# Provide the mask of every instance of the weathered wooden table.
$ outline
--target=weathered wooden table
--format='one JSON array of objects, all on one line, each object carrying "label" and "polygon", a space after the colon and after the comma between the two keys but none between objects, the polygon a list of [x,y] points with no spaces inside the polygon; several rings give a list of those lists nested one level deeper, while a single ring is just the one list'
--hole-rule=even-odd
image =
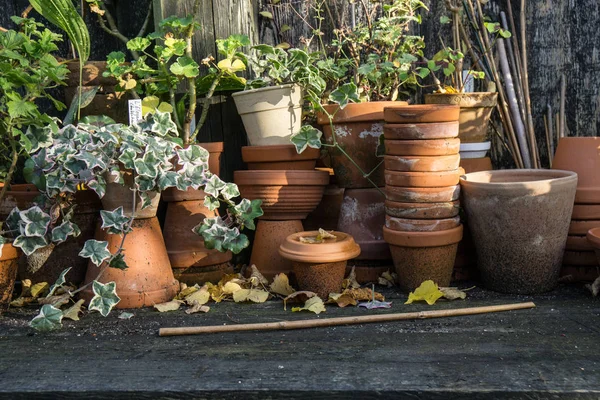
[{"label": "weathered wooden table", "polygon": [[[360,308],[328,308],[324,315],[284,311],[281,301],[270,301],[263,305],[229,303],[213,304],[209,314],[187,315],[182,311],[161,314],[149,309],[132,311],[136,315],[129,320],[118,319],[119,310],[104,318],[94,314],[84,316],[80,322],[66,322],[63,329],[49,334],[34,334],[27,324],[36,310],[13,310],[0,317],[0,398],[22,399],[43,398],[186,398],[264,399],[277,398],[345,399],[354,398],[463,399],[521,398],[528,399],[600,399],[600,299],[592,297],[580,286],[562,286],[549,294],[537,296],[508,296],[475,288],[465,301],[440,302],[434,306],[403,304],[405,296],[389,290],[385,292],[393,303],[393,309],[370,311]],[[535,309],[474,316],[290,331],[250,332],[198,336],[158,337],[158,327],[247,323],[357,315],[379,312],[405,312],[511,303],[533,300],[538,305]]]}]

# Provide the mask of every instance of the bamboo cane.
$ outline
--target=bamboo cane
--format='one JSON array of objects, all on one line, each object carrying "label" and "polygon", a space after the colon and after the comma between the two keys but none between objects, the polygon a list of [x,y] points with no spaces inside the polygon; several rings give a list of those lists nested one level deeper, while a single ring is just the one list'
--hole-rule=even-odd
[{"label": "bamboo cane", "polygon": [[[512,40],[506,40],[505,43],[509,59],[509,64],[511,72],[513,79],[514,88],[516,93],[519,106],[519,109],[522,121],[526,121],[524,100],[521,83],[522,83],[517,63],[517,59],[514,52]],[[505,30],[509,31],[508,24],[506,14],[502,11],[500,14],[502,26]]]},{"label": "bamboo cane", "polygon": [[548,127],[549,146],[550,152],[549,154],[550,166],[551,167],[554,156],[555,137],[554,130],[554,125],[553,118],[552,107],[548,102],[547,107],[547,112],[546,116]]},{"label": "bamboo cane", "polygon": [[566,137],[565,103],[566,105],[566,78],[564,72],[561,76],[561,80],[560,85],[561,83],[560,100],[559,120],[560,132],[560,137]]},{"label": "bamboo cane", "polygon": [[521,0],[520,18],[521,28],[521,43],[522,69],[523,88],[526,108],[527,124],[530,141],[531,151],[535,164],[536,169],[541,167],[539,157],[532,116],[528,77],[527,49],[526,32],[526,0]]},{"label": "bamboo cane", "polygon": [[532,302],[456,309],[402,313],[362,316],[344,317],[324,319],[314,319],[294,321],[285,321],[269,323],[262,323],[231,325],[201,326],[197,327],[159,328],[159,336],[170,336],[187,335],[261,330],[261,331],[302,329],[311,328],[386,322],[405,320],[437,318],[480,314],[534,308],[535,304]]},{"label": "bamboo cane", "polygon": [[547,151],[549,163],[549,168],[552,168],[552,160],[551,141],[551,137],[549,133],[549,127],[548,120],[546,115],[544,115],[543,118],[544,122],[545,134]]}]

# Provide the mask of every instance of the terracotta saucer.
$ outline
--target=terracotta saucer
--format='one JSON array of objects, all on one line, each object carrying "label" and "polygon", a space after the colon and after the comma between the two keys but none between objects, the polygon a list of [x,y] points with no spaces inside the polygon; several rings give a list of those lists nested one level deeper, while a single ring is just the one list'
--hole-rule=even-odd
[{"label": "terracotta saucer", "polygon": [[463,233],[463,226],[461,225],[451,229],[441,231],[427,232],[408,232],[392,230],[386,227],[383,228],[384,234],[384,239],[391,245],[403,247],[434,247],[445,246],[457,243],[462,239]]},{"label": "terracotta saucer", "polygon": [[445,122],[458,121],[459,117],[460,107],[453,105],[421,104],[417,105],[413,105],[386,107],[384,110],[384,118],[387,123],[428,123]]},{"label": "terracotta saucer", "polygon": [[600,220],[600,204],[575,204],[573,208],[572,219],[577,220]]},{"label": "terracotta saucer", "polygon": [[594,251],[572,251],[568,250],[564,252],[563,261],[563,265],[580,266],[598,266],[598,260]]},{"label": "terracotta saucer", "polygon": [[413,140],[385,140],[385,147],[386,155],[407,156],[438,156],[458,154],[460,146],[460,139],[456,138],[451,138],[449,139]]},{"label": "terracotta saucer", "polygon": [[450,171],[458,169],[460,161],[460,157],[457,153],[453,155],[439,156],[400,156],[386,155],[384,158],[384,165],[386,170],[394,171],[413,172],[427,172]]},{"label": "terracotta saucer", "polygon": [[442,219],[411,219],[399,218],[386,215],[386,220],[385,225],[388,229],[407,232],[429,232],[449,230],[457,227],[460,223],[460,217],[457,216],[452,218]]},{"label": "terracotta saucer", "polygon": [[421,140],[434,139],[453,138],[458,136],[459,130],[459,123],[457,120],[452,122],[426,123],[389,124],[384,124],[384,135],[385,139],[396,140]]},{"label": "terracotta saucer", "polygon": [[387,200],[397,202],[431,203],[452,202],[459,199],[460,191],[460,185],[453,186],[432,188],[418,188],[406,187],[386,186],[385,191]]},{"label": "terracotta saucer", "polygon": [[402,172],[385,170],[385,180],[387,186],[414,187],[434,187],[453,186],[458,184],[460,174],[458,169],[450,171],[432,172]]},{"label": "terracotta saucer", "polygon": [[566,243],[566,250],[579,251],[593,251],[594,248],[585,235],[581,236],[575,235],[568,235]]},{"label": "terracotta saucer", "polygon": [[313,170],[320,155],[320,149],[308,147],[300,154],[298,154],[294,145],[288,145],[254,146],[246,146],[242,147],[242,155],[243,161],[247,163],[249,170]]},{"label": "terracotta saucer", "polygon": [[586,235],[589,230],[595,228],[600,227],[600,220],[583,221],[579,220],[571,220],[569,231],[569,235]]},{"label": "terracotta saucer", "polygon": [[315,237],[320,233],[317,231],[305,231],[289,235],[279,247],[279,253],[285,258],[294,261],[306,263],[328,263],[348,260],[357,257],[360,253],[360,248],[351,235],[337,231],[328,232],[337,237],[334,239],[327,239],[320,243],[305,243],[300,241],[300,238]]},{"label": "terracotta saucer", "polygon": [[386,214],[395,217],[411,219],[434,219],[451,218],[457,216],[460,210],[459,202],[455,201],[439,203],[419,203],[397,202],[386,200],[385,203]]}]

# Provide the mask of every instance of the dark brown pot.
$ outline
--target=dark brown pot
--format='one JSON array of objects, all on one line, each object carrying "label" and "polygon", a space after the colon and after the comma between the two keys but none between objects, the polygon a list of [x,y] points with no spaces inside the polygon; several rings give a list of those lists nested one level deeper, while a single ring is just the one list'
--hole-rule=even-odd
[{"label": "dark brown pot", "polygon": [[[4,220],[16,206],[21,210],[25,210],[35,205],[35,199],[41,194],[33,184],[12,184],[8,189],[3,200],[0,204],[0,220]],[[1,191],[5,183],[0,183],[0,189]]]},{"label": "dark brown pot", "polygon": [[[116,291],[121,300],[115,308],[139,308],[153,305],[171,300],[179,290],[179,282],[175,280],[157,217],[151,218],[135,219],[132,226],[133,231],[127,234],[124,244],[125,261],[129,268],[125,270],[108,268],[100,279],[100,283],[116,282]],[[96,240],[109,242],[108,248],[112,253],[117,250],[122,240],[122,235],[108,234],[98,226],[96,233]],[[100,268],[89,262],[85,283],[92,282],[98,275]],[[82,292],[82,297],[89,302],[93,296],[91,286]]]},{"label": "dark brown pot", "polygon": [[384,163],[385,169],[390,171],[413,172],[437,172],[454,171],[458,170],[460,161],[460,154],[453,154],[455,155],[439,156],[396,156],[388,155],[384,156]]},{"label": "dark brown pot", "polygon": [[459,106],[447,105],[419,104],[417,105],[393,106],[386,107],[384,111],[384,118],[387,123],[398,124],[450,122],[459,120]]},{"label": "dark brown pot", "polygon": [[570,235],[567,238],[566,246],[566,250],[577,251],[593,251],[594,248],[585,235],[582,236]]},{"label": "dark brown pot", "polygon": [[12,244],[7,243],[2,246],[0,261],[0,314],[8,309],[9,304],[12,298],[12,294],[17,274],[19,254],[19,249],[15,248]]},{"label": "dark brown pot", "polygon": [[599,269],[597,265],[593,266],[576,266],[562,265],[560,272],[561,281],[573,283],[580,282],[593,282],[600,276]]},{"label": "dark brown pot", "polygon": [[[323,106],[330,114],[335,113],[333,122],[338,144],[344,149],[361,168],[366,173],[371,172],[380,162],[380,158],[376,154],[379,138],[383,133],[383,111],[385,107],[398,104],[407,104],[403,102],[368,102],[366,103],[349,104],[339,111],[337,105]],[[344,154],[334,149],[328,149],[331,160],[331,165],[334,169],[338,185],[344,188],[373,188],[372,184],[364,177]],[[318,123],[322,126],[326,142],[332,143],[332,133],[328,118],[323,114],[318,114]],[[384,186],[383,166],[379,167],[370,177],[377,186]]]},{"label": "dark brown pot", "polygon": [[425,140],[436,139],[453,138],[458,136],[459,128],[459,123],[456,121],[452,122],[413,123],[405,124],[385,124],[383,128],[384,130],[384,136],[386,140]]},{"label": "dark brown pot", "polygon": [[563,265],[580,266],[598,266],[598,261],[595,254],[593,250],[591,251],[581,251],[565,250],[563,260]]},{"label": "dark brown pot", "polygon": [[459,202],[455,201],[440,203],[405,203],[386,200],[385,204],[386,214],[394,217],[416,219],[434,219],[451,218],[457,216],[460,210]]},{"label": "dark brown pot", "polygon": [[433,187],[454,186],[458,184],[459,178],[459,170],[457,170],[434,172],[405,172],[386,170],[385,173],[386,186],[413,187]]},{"label": "dark brown pot", "polygon": [[256,231],[252,247],[252,251],[250,261],[250,265],[255,265],[267,279],[271,279],[276,275],[280,273],[284,273],[289,275],[292,270],[292,265],[291,261],[282,257],[279,252],[279,247],[286,239],[290,235],[304,230],[300,220],[279,221],[259,220],[257,224]]},{"label": "dark brown pot", "polygon": [[320,155],[320,149],[316,149],[308,147],[300,154],[298,154],[294,145],[273,145],[271,146],[248,146],[242,147],[242,155],[243,161],[247,163],[249,170],[313,170]]},{"label": "dark brown pot", "polygon": [[303,222],[304,230],[317,230],[320,228],[327,230],[333,230],[337,229],[341,207],[344,197],[344,189],[332,184],[326,187],[326,188],[321,201],[317,207],[313,210]]},{"label": "dark brown pot", "polygon": [[458,243],[462,237],[462,224],[455,228],[443,231],[429,232],[405,232],[392,230],[384,227],[384,238],[389,243],[400,287],[404,292],[412,291],[420,285],[424,280],[432,280],[440,286],[449,286],[455,261]]},{"label": "dark brown pot", "polygon": [[161,192],[150,192],[149,196],[152,202],[150,206],[142,208],[143,202],[142,198],[137,194],[134,211],[132,214],[133,205],[133,201],[131,188],[133,187],[134,179],[131,172],[125,171],[123,175],[124,184],[117,183],[117,179],[114,175],[106,173],[105,178],[107,183],[105,195],[101,199],[104,210],[112,211],[122,205],[124,214],[129,217],[133,215],[134,218],[138,219],[155,217],[161,196]]},{"label": "dark brown pot", "polygon": [[459,154],[460,140],[456,138],[452,138],[448,139],[414,140],[385,140],[385,147],[386,155],[405,156],[441,156]]},{"label": "dark brown pot", "polygon": [[385,191],[387,200],[395,202],[416,203],[438,203],[453,202],[459,199],[460,192],[460,188],[459,184],[454,186],[432,188],[420,188],[406,187],[386,186]]},{"label": "dark brown pot", "polygon": [[569,235],[586,235],[589,230],[595,228],[600,227],[600,220],[583,221],[577,220],[572,219],[569,226],[569,232],[568,230]]},{"label": "dark brown pot", "polygon": [[322,243],[304,243],[299,241],[300,237],[316,236],[319,231],[306,231],[292,234],[288,236],[279,248],[279,254],[283,257],[292,261],[295,275],[300,289],[314,292],[323,299],[328,299],[330,293],[340,293],[348,259],[354,258],[360,254],[360,247],[356,244],[351,236],[342,232],[330,232],[338,238],[334,240],[326,240]]}]

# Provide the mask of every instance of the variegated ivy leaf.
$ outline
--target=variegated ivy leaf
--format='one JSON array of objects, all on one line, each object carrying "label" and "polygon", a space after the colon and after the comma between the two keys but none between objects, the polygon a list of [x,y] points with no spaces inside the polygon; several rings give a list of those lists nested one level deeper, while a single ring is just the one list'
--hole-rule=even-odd
[{"label": "variegated ivy leaf", "polygon": [[206,195],[204,201],[204,206],[208,208],[211,211],[213,211],[219,208],[220,204],[219,200],[211,196]]},{"label": "variegated ivy leaf", "polygon": [[209,159],[209,152],[205,149],[198,145],[190,145],[187,149],[178,149],[176,150],[178,157],[177,164],[184,166],[187,164],[196,165],[200,165],[207,164]]},{"label": "variegated ivy leaf", "polygon": [[128,265],[126,263],[124,259],[124,254],[122,253],[118,253],[112,257],[109,263],[109,267],[118,269],[123,270],[124,270],[128,269]]},{"label": "variegated ivy leaf", "polygon": [[[177,189],[184,191],[185,191],[191,186],[193,187],[192,181],[190,178],[183,175],[180,175],[177,181],[177,186],[176,184]],[[197,187],[194,188],[197,189]]]},{"label": "variegated ivy leaf", "polygon": [[28,236],[37,236],[42,237],[46,235],[51,219],[50,215],[46,213],[40,208],[38,206],[34,206],[26,210],[21,212],[20,215],[22,221],[25,222],[25,234]]},{"label": "variegated ivy leaf", "polygon": [[102,129],[98,131],[93,135],[93,139],[97,140],[103,143],[112,143],[117,144],[118,142],[117,138],[113,134],[108,131],[104,129]]},{"label": "variegated ivy leaf", "polygon": [[240,196],[240,193],[238,188],[236,184],[232,183],[226,183],[225,186],[220,192],[223,197],[228,200]]},{"label": "variegated ivy leaf", "polygon": [[321,140],[322,132],[319,130],[309,125],[305,125],[301,127],[299,132],[293,134],[290,139],[293,144],[295,145],[297,153],[300,154],[305,151],[307,147],[318,149],[322,146]]},{"label": "variegated ivy leaf", "polygon": [[352,102],[359,103],[360,101],[357,86],[353,83],[347,83],[337,88],[330,93],[329,99],[331,102],[336,103],[343,109],[348,103]]},{"label": "variegated ivy leaf", "polygon": [[236,254],[240,253],[241,251],[249,245],[249,240],[245,234],[240,233],[237,227],[229,229],[226,233],[223,243],[223,247],[227,250],[229,250]]},{"label": "variegated ivy leaf", "polygon": [[52,132],[51,124],[47,125],[41,126],[30,125],[27,129],[25,135],[31,144],[31,149],[29,149],[29,153],[33,153],[37,152],[41,148],[48,147],[53,143]]},{"label": "variegated ivy leaf", "polygon": [[42,332],[48,332],[53,330],[60,329],[62,325],[63,314],[61,310],[51,305],[47,304],[42,306],[39,314],[31,321],[29,325],[36,330]]},{"label": "variegated ivy leaf", "polygon": [[97,168],[102,169],[106,169],[106,164],[101,159],[97,157],[92,153],[85,151],[83,151],[73,157],[85,163],[87,169],[92,169]]},{"label": "variegated ivy leaf", "polygon": [[143,191],[144,192],[139,192],[139,195],[142,200],[142,209],[144,209],[152,205],[152,198],[150,197],[150,193]]},{"label": "variegated ivy leaf", "polygon": [[179,176],[175,171],[167,171],[165,172],[161,172],[161,173],[157,182],[159,190],[162,191],[170,187],[176,187],[178,182]]},{"label": "variegated ivy leaf", "polygon": [[134,179],[137,189],[141,192],[146,192],[155,190],[156,186],[156,183],[154,179],[149,177],[137,175]]},{"label": "variegated ivy leaf", "polygon": [[46,296],[47,298],[53,295],[56,290],[66,283],[66,274],[70,271],[72,267],[70,267],[61,272],[61,273],[56,281],[50,288],[48,295]]},{"label": "variegated ivy leaf", "polygon": [[123,175],[118,166],[112,166],[109,171],[109,173],[114,182],[123,185],[124,183]]},{"label": "variegated ivy leaf", "polygon": [[81,233],[80,228],[75,224],[69,221],[64,221],[63,223],[53,229],[51,235],[51,240],[57,244],[61,243],[67,240],[68,236],[78,237]]},{"label": "variegated ivy leaf", "polygon": [[120,234],[125,233],[130,231],[129,226],[131,219],[124,215],[123,207],[121,206],[116,209],[112,211],[101,210],[100,213],[102,220],[101,229],[108,229],[108,233],[113,234]]},{"label": "variegated ivy leaf", "polygon": [[[162,112],[157,110],[157,112],[149,114],[146,120],[147,125],[143,126],[144,128],[149,130],[156,134],[163,137],[170,133],[176,135],[177,133],[177,127],[171,118],[171,114],[166,112]],[[140,124],[141,127],[144,124]]]},{"label": "variegated ivy leaf", "polygon": [[59,142],[69,142],[69,141],[74,139],[78,131],[77,127],[73,125],[68,125],[61,130],[60,130],[56,140]]},{"label": "variegated ivy leaf", "polygon": [[101,266],[102,262],[111,257],[112,255],[108,249],[108,242],[104,241],[99,241],[92,239],[86,241],[82,250],[80,251],[79,256],[90,259],[96,266]]},{"label": "variegated ivy leaf", "polygon": [[19,224],[21,221],[20,211],[18,207],[14,207],[9,214],[5,221],[6,226],[10,230],[18,230],[19,228]]},{"label": "variegated ivy leaf", "polygon": [[261,207],[262,200],[258,199],[255,199],[251,201],[247,199],[243,199],[240,203],[234,207],[237,215],[236,216],[241,225],[246,228],[253,230],[255,229],[254,219],[259,217],[263,215],[263,211]]},{"label": "variegated ivy leaf", "polygon": [[49,244],[46,238],[42,236],[43,237],[37,236],[29,236],[19,235],[14,241],[12,245],[19,248],[28,256],[34,253],[38,249],[45,247]]},{"label": "variegated ivy leaf", "polygon": [[74,175],[78,175],[83,170],[87,169],[87,164],[83,161],[77,158],[80,154],[75,154],[75,155],[68,157],[67,161],[64,164],[65,169],[66,169]]},{"label": "variegated ivy leaf", "polygon": [[121,152],[121,154],[118,159],[123,165],[126,169],[134,169],[135,165],[134,166],[134,161],[136,158],[137,154],[133,149],[129,148],[128,148]]},{"label": "variegated ivy leaf", "polygon": [[157,158],[154,153],[150,152],[146,152],[141,159],[134,160],[134,164],[136,172],[141,176],[150,178],[155,179],[158,177],[160,161]]},{"label": "variegated ivy leaf", "polygon": [[159,137],[151,136],[147,138],[147,146],[146,150],[154,153],[159,156],[170,156],[175,148],[175,144],[172,142]]},{"label": "variegated ivy leaf", "polygon": [[97,281],[93,281],[92,287],[94,295],[87,309],[91,311],[95,310],[99,311],[102,316],[106,317],[115,305],[119,303],[121,299],[118,296],[116,292],[116,282],[110,282],[103,284]]},{"label": "variegated ivy leaf", "polygon": [[207,249],[216,249],[221,252],[224,251],[223,242],[228,231],[228,228],[217,218],[205,218],[202,224],[198,225],[194,230],[197,234],[201,234],[204,239],[204,244]]},{"label": "variegated ivy leaf", "polygon": [[208,180],[205,185],[204,190],[206,193],[214,197],[218,197],[221,190],[225,188],[226,184],[226,183],[221,180],[217,175],[212,175]]},{"label": "variegated ivy leaf", "polygon": [[188,181],[189,181],[189,185],[196,189],[197,189],[207,183],[207,171],[204,165],[192,166],[194,165],[188,165],[184,171],[182,176]]},{"label": "variegated ivy leaf", "polygon": [[[105,178],[101,175],[95,175],[95,179],[90,180],[87,182],[87,186],[97,194],[99,198],[105,197],[104,196],[106,192],[106,188],[107,184]],[[122,176],[119,175],[121,179],[122,181]]]}]

